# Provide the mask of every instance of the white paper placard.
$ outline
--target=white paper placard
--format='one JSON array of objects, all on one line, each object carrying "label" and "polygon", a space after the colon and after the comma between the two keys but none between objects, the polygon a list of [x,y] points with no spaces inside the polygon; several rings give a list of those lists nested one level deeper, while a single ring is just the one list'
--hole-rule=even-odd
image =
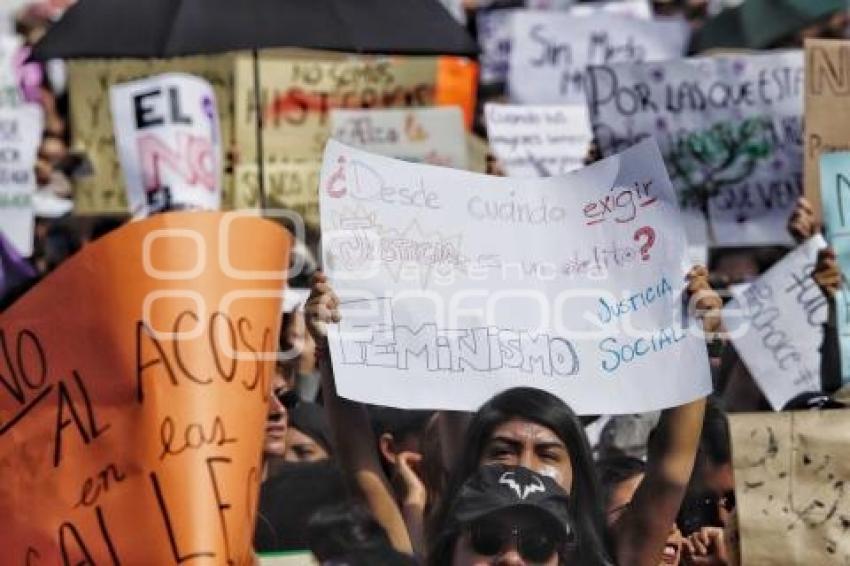
[{"label": "white paper placard", "polygon": [[580,105],[523,106],[489,103],[485,105],[485,116],[490,147],[507,175],[511,177],[544,177],[561,175],[582,167],[587,156],[592,137],[586,106]]},{"label": "white paper placard", "polygon": [[785,224],[802,189],[802,166],[803,62],[800,50],[774,53],[686,59],[658,63],[626,64],[591,67],[588,72],[588,104],[594,132],[603,155],[612,155],[648,136],[656,137],[675,188],[679,191],[687,218],[691,243],[707,242],[719,246],[791,245]]},{"label": "white paper placard", "polygon": [[16,107],[0,108],[0,230],[15,247],[21,256],[28,257],[32,255],[34,238],[34,215],[32,197],[36,189],[35,164],[43,128],[43,114],[39,106],[32,104],[22,104]]},{"label": "white paper placard", "polygon": [[343,143],[374,153],[407,161],[467,169],[469,164],[463,116],[460,108],[447,106],[403,109],[335,109],[331,111],[331,127],[332,137]]},{"label": "white paper placard", "polygon": [[[507,81],[510,58],[512,30],[510,16],[517,10],[505,8],[479,10],[476,16],[476,26],[478,42],[481,52],[479,60],[481,84],[498,84]],[[572,0],[565,2],[550,2],[528,3],[526,7],[534,9],[566,10],[568,14],[585,17],[601,13],[613,14],[649,20],[653,17],[651,9],[647,0],[629,0],[601,2],[574,5]]]},{"label": "white paper placard", "polygon": [[125,178],[130,212],[134,217],[143,217],[162,209],[189,209],[216,210],[220,208],[222,185],[222,142],[214,91],[206,80],[192,75],[177,73],[168,73],[111,86],[110,97],[116,143]]},{"label": "white paper placard", "polygon": [[0,108],[5,108],[17,106],[22,103],[22,97],[18,83],[19,75],[17,65],[18,56],[21,48],[21,42],[18,36],[10,34],[0,33]]},{"label": "white paper placard", "polygon": [[648,21],[620,15],[601,13],[590,16],[575,16],[568,13],[523,10],[512,15],[512,38],[508,85],[511,101],[523,104],[581,104],[585,102],[586,69],[587,65],[656,61],[680,57],[686,49],[687,38],[681,27],[670,22]]},{"label": "white paper placard", "polygon": [[811,276],[819,250],[827,246],[822,236],[816,235],[787,255],[759,278],[742,290],[733,290],[733,299],[723,308],[723,321],[730,334],[735,349],[773,408],[779,411],[791,399],[803,392],[821,391],[820,350],[823,339],[823,325],[827,319],[828,306],[825,297]]},{"label": "white paper placard", "polygon": [[533,386],[554,392],[583,414],[609,414],[646,411],[683,403],[708,393],[711,385],[704,339],[691,322],[682,328],[681,303],[689,263],[677,204],[655,143],[648,141],[617,156],[565,176],[540,179],[512,179],[408,163],[371,154],[331,141],[326,147],[320,184],[324,268],[341,300],[342,323],[330,327],[329,340],[338,390],[342,396],[360,401],[405,408],[473,410],[496,393],[512,386]]}]

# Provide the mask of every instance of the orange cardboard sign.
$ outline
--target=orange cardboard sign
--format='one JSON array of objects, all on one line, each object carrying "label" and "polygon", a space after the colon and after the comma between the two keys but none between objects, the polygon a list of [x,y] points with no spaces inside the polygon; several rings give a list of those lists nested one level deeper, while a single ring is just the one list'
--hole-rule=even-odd
[{"label": "orange cardboard sign", "polygon": [[476,105],[476,99],[478,76],[478,64],[468,58],[449,56],[443,56],[438,59],[437,79],[435,95],[435,103],[442,106],[453,105],[460,106],[464,114],[465,124],[468,130],[472,128]]},{"label": "orange cardboard sign", "polygon": [[58,565],[254,564],[251,545],[261,471],[262,444],[289,244],[287,233],[275,224],[244,213],[166,213],[124,227],[83,249],[0,316],[0,543],[4,564]]}]

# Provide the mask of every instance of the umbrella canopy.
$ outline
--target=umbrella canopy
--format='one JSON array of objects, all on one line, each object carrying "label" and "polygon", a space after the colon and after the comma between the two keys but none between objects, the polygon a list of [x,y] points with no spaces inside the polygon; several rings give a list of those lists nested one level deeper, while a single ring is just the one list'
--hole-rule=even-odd
[{"label": "umbrella canopy", "polygon": [[446,54],[472,56],[477,55],[477,46],[467,33],[436,0],[79,0],[34,48],[32,58],[36,60],[109,57],[160,58],[272,47],[297,47],[365,53],[428,55]]},{"label": "umbrella canopy", "polygon": [[739,6],[725,10],[707,22],[695,37],[692,47],[697,52],[717,48],[740,48],[761,49],[766,48],[802,29],[840,10],[847,8],[846,0],[746,0]]}]

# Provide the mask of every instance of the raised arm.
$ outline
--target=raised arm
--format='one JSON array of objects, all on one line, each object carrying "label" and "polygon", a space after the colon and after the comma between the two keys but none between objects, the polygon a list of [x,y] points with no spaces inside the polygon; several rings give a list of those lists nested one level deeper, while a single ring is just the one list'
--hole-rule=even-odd
[{"label": "raised arm", "polygon": [[328,283],[325,274],[317,273],[314,278],[310,296],[305,307],[305,315],[307,326],[317,345],[317,362],[321,376],[324,404],[333,437],[336,457],[349,482],[363,499],[377,521],[386,531],[394,547],[401,552],[412,554],[412,544],[401,512],[395,500],[391,486],[382,469],[375,439],[365,406],[339,397],[336,390],[327,340],[327,324],[340,322],[339,300]]},{"label": "raised arm", "polygon": [[[616,561],[621,566],[655,566],[660,562],[665,543],[674,523],[692,473],[699,442],[705,408],[705,398],[663,411],[659,423],[650,438],[646,473],[628,508],[619,519],[613,532]],[[695,305],[706,336],[712,336],[720,330],[720,310],[723,302],[708,284],[708,271],[703,267],[696,267],[688,274],[689,282],[688,291]],[[689,368],[681,367],[682,379],[687,379]]]}]

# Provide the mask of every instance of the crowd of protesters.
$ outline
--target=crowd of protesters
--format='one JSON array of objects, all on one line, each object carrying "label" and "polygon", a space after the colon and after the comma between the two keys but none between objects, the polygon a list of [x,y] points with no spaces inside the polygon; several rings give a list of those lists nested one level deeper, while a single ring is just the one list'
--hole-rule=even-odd
[{"label": "crowd of protesters", "polygon": [[[412,411],[364,405],[337,396],[327,341],[327,326],[340,322],[339,301],[325,276],[317,269],[309,273],[310,297],[283,314],[279,349],[298,354],[278,363],[266,428],[264,476],[254,544],[258,552],[309,549],[321,563],[361,565],[424,564],[438,565],[521,564],[575,565],[737,564],[736,499],[727,413],[771,410],[767,401],[725,335],[719,314],[728,286],[752,281],[789,251],[781,248],[712,249],[706,266],[695,267],[689,274],[688,292],[698,297],[694,308],[709,338],[714,392],[707,398],[649,415],[577,417],[567,401],[533,388],[513,388],[495,396],[474,413]],[[36,244],[30,264],[34,277],[20,286],[7,286],[0,304],[2,311],[39,278],[71,256],[89,241],[122,224],[123,218],[82,219],[72,215],[72,177],[82,161],[71,152],[62,64],[25,63],[27,49],[45,32],[55,14],[43,4],[32,4],[16,13],[15,28],[23,43],[19,69],[23,96],[44,108],[45,126],[37,161]],[[824,409],[843,406],[834,301],[830,301],[831,314],[824,330],[821,388],[790,401],[788,409]],[[800,46],[804,36],[844,37],[848,14],[838,11],[827,19],[807,23],[776,42],[776,46]],[[706,0],[655,0],[658,15],[686,18],[696,31],[715,6]],[[832,299],[842,283],[835,253],[827,247],[820,253],[813,275],[823,293]],[[789,232],[798,243],[819,231],[811,205],[802,197],[788,221]],[[464,2],[470,16],[477,9],[475,0]],[[688,379],[688,368],[681,368],[682,379]]]}]

